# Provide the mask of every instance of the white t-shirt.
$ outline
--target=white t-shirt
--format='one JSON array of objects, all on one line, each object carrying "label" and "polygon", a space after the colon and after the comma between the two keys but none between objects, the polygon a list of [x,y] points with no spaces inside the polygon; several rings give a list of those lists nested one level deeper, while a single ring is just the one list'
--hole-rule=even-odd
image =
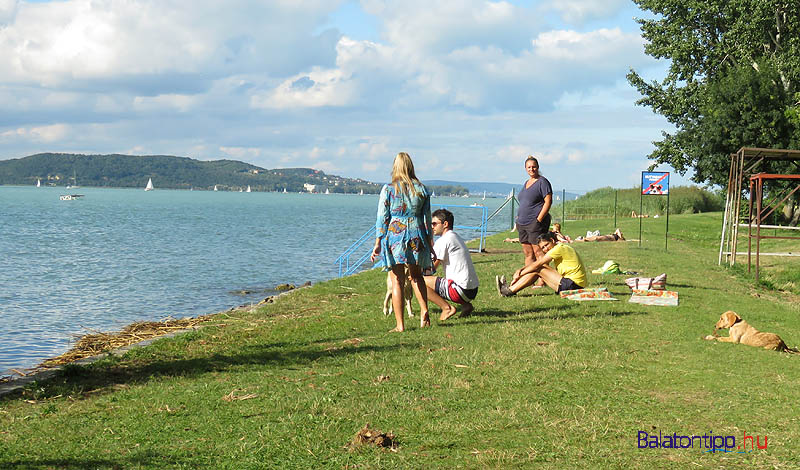
[{"label": "white t-shirt", "polygon": [[434,244],[434,251],[438,260],[440,260],[444,270],[444,278],[451,279],[460,287],[464,289],[473,289],[478,287],[479,281],[472,262],[470,253],[465,243],[461,237],[453,231],[449,230],[438,239]]}]

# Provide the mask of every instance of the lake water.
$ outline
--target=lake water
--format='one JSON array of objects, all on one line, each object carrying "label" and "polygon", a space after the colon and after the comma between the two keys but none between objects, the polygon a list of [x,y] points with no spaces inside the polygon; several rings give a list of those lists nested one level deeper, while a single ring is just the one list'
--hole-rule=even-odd
[{"label": "lake water", "polygon": [[[11,368],[26,368],[66,351],[77,336],[93,331],[113,331],[133,322],[187,317],[217,312],[241,304],[256,302],[275,292],[271,289],[282,283],[298,284],[330,279],[338,275],[337,257],[374,224],[378,196],[226,192],[87,188],[73,189],[0,186],[0,374]],[[467,205],[477,201],[487,206],[490,214],[504,202],[500,199],[438,198],[433,200],[434,204]],[[457,224],[479,225],[479,210],[453,209]],[[511,218],[508,207],[489,224],[490,230],[507,230]],[[60,201],[59,195],[69,193],[85,194],[75,201]],[[233,295],[232,291],[251,290],[250,296]],[[466,239],[476,234],[460,231]]]}]

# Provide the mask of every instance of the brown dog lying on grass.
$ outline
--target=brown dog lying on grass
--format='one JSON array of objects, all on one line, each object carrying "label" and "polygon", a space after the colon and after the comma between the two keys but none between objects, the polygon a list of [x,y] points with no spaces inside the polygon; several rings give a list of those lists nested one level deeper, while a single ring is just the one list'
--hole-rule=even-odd
[{"label": "brown dog lying on grass", "polygon": [[[403,289],[403,298],[406,311],[409,317],[414,317],[411,305],[411,300],[413,293],[411,283],[410,273],[407,265],[404,269],[405,282]],[[391,272],[387,272],[386,288],[387,288],[383,306],[383,313],[387,316],[393,314],[392,295],[393,286],[392,283]]]},{"label": "brown dog lying on grass", "polygon": [[[788,348],[781,338],[777,334],[764,332],[760,332],[743,320],[739,315],[732,311],[727,311],[721,315],[720,319],[715,325],[714,334],[705,337],[706,340],[715,340],[723,342],[739,343],[751,346],[777,351],[794,352],[798,352],[796,349]],[[717,329],[729,329],[729,337],[724,337],[715,336]]]}]

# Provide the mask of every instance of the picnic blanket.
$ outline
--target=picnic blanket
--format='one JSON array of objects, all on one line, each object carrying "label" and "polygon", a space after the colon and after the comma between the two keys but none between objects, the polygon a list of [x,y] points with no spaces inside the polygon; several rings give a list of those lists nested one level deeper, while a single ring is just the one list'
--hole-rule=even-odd
[{"label": "picnic blanket", "polygon": [[616,301],[617,299],[612,297],[605,286],[599,288],[594,288],[570,290],[562,291],[559,293],[562,298],[579,301],[594,301],[598,300],[605,301]]},{"label": "picnic blanket", "polygon": [[672,306],[677,306],[679,298],[678,293],[674,291],[662,290],[633,289],[629,302],[647,305]]}]

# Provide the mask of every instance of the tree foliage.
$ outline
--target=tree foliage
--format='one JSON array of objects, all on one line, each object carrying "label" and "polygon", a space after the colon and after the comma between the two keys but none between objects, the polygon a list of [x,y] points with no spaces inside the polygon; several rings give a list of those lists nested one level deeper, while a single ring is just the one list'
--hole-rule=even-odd
[{"label": "tree foliage", "polygon": [[[800,3],[794,0],[633,0],[643,11],[653,13],[651,17],[638,20],[646,43],[645,52],[653,57],[670,60],[668,74],[663,80],[648,82],[632,69],[627,79],[643,96],[636,104],[650,107],[676,127],[674,132],[664,132],[661,140],[654,143],[657,148],[648,156],[657,164],[666,162],[682,174],[692,169],[694,181],[721,184],[727,183],[730,154],[742,147],[797,148],[800,143],[800,92]],[[785,164],[778,163],[770,171],[785,172]]]}]

